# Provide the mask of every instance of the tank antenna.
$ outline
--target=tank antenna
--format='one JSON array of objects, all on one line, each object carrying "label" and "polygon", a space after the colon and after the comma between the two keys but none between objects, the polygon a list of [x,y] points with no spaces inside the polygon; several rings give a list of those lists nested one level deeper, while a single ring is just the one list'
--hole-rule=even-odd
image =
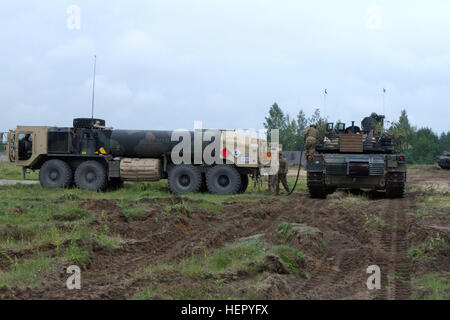
[{"label": "tank antenna", "polygon": [[323,109],[324,115],[325,117],[326,115],[326,98],[328,93],[326,88],[325,90],[324,88],[324,102],[323,106],[324,110]]},{"label": "tank antenna", "polygon": [[93,84],[92,101],[92,107],[91,114],[92,120],[94,117],[94,110],[95,92],[95,88],[96,70],[96,55],[94,55],[94,67],[93,80]]}]

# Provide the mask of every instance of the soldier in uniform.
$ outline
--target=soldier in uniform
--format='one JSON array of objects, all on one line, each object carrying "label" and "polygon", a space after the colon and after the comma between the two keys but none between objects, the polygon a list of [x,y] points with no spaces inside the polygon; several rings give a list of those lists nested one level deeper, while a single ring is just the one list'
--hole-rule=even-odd
[{"label": "soldier in uniform", "polygon": [[19,160],[25,160],[29,159],[32,153],[32,139],[31,134],[27,134],[25,135],[19,139]]},{"label": "soldier in uniform", "polygon": [[290,192],[287,180],[288,167],[286,158],[283,155],[281,149],[279,152],[279,165],[278,172],[274,175],[269,176],[269,191],[277,195],[278,195],[280,190],[279,185],[280,181],[287,193],[289,193]]},{"label": "soldier in uniform", "polygon": [[377,118],[378,116],[375,112],[371,113],[370,117],[365,117],[361,122],[362,127],[366,134],[368,134],[371,130],[375,130],[377,123]]},{"label": "soldier in uniform", "polygon": [[307,154],[312,154],[315,152],[315,148],[318,143],[320,137],[319,132],[314,124],[311,124],[310,127],[305,130],[304,134],[305,144],[305,148],[307,152]]}]

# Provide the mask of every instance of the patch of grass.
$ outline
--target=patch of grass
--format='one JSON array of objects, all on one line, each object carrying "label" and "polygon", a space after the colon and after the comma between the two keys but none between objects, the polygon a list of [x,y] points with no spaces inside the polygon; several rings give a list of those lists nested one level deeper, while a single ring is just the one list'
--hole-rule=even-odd
[{"label": "patch of grass", "polygon": [[108,248],[109,249],[114,249],[119,248],[122,242],[122,239],[118,236],[109,236],[104,234],[100,234],[96,236],[96,241],[97,239],[98,243]]},{"label": "patch of grass", "polygon": [[252,240],[234,243],[228,245],[223,248],[216,250],[210,254],[202,258],[196,258],[198,257],[183,260],[180,264],[181,269],[181,273],[193,276],[197,276],[203,273],[217,273],[226,270],[235,270],[241,267],[245,267],[249,262],[253,262],[259,259],[264,254],[265,249],[258,240],[252,239]]},{"label": "patch of grass", "polygon": [[408,255],[411,260],[416,260],[421,258],[425,256],[429,253],[436,249],[441,248],[450,248],[450,244],[446,243],[445,239],[441,238],[440,234],[438,233],[437,232],[435,236],[431,236],[428,240],[418,245],[411,246],[408,250]]},{"label": "patch of grass", "polygon": [[125,217],[128,222],[138,221],[142,221],[146,219],[147,217],[146,215],[147,209],[143,207],[131,207],[133,208],[128,208],[123,210]]},{"label": "patch of grass", "polygon": [[208,211],[212,211],[218,213],[222,213],[223,207],[221,204],[213,202],[205,201],[203,201],[197,205],[196,206],[198,209]]},{"label": "patch of grass", "polygon": [[305,259],[305,255],[299,250],[295,248],[284,245],[280,245],[275,247],[270,250],[270,252],[278,256],[290,272],[290,273],[295,274],[298,272],[300,265],[301,261]]},{"label": "patch of grass", "polygon": [[21,288],[28,287],[32,288],[38,286],[40,279],[45,275],[53,268],[55,264],[55,260],[49,257],[43,255],[39,255],[34,259],[28,259],[23,261],[19,263],[13,263],[9,271],[4,271],[0,270],[0,287],[4,286],[9,287],[19,287]]},{"label": "patch of grass", "polygon": [[87,249],[79,246],[75,241],[72,241],[68,247],[65,252],[65,257],[67,261],[72,262],[80,266],[85,266],[89,263],[91,258],[90,259],[89,253]]},{"label": "patch of grass", "polygon": [[194,211],[191,205],[183,200],[181,202],[173,204],[166,205],[164,208],[164,212],[165,214],[169,214],[175,212],[179,212],[181,213]]},{"label": "patch of grass", "polygon": [[278,237],[285,241],[289,241],[293,236],[294,235],[294,231],[292,229],[292,223],[287,222],[283,222],[278,225]]},{"label": "patch of grass", "polygon": [[152,285],[137,293],[131,297],[131,300],[148,300],[152,298],[156,295],[161,296],[162,294],[162,292],[154,285]]},{"label": "patch of grass", "polygon": [[382,218],[375,214],[370,214],[372,215],[366,215],[364,224],[363,225],[364,229],[367,229],[370,225],[374,223],[378,226],[382,228],[385,228],[387,225],[385,221]]},{"label": "patch of grass", "polygon": [[[22,180],[23,178],[22,167],[18,166],[15,165],[8,162],[0,162],[0,179],[15,180]],[[28,170],[26,175],[26,179],[29,180],[38,180],[39,178],[39,171],[34,171]]]},{"label": "patch of grass", "polygon": [[412,285],[414,289],[415,293],[415,299],[432,300],[450,300],[450,283],[448,280],[436,273],[434,274],[429,274],[414,278],[412,281]]}]

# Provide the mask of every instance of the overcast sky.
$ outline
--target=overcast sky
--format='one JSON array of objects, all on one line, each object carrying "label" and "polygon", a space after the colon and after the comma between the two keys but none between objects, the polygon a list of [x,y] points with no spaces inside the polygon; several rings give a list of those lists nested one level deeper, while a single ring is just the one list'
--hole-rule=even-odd
[{"label": "overcast sky", "polygon": [[[125,129],[193,129],[194,120],[202,120],[205,128],[261,128],[270,106],[275,101],[293,117],[302,109],[309,115],[318,107],[332,120],[359,121],[373,111],[387,114],[388,119],[397,119],[402,108],[406,109],[413,124],[432,128],[437,132],[450,131],[450,0],[420,1],[366,1],[209,0],[39,1],[1,0],[0,5],[1,72],[0,77],[0,131],[14,128],[17,124],[71,126],[73,117],[90,117],[93,65],[93,56],[97,54],[96,116],[106,119],[108,125]],[[80,8],[80,25],[77,24],[77,8]],[[383,87],[387,90],[383,109]],[[324,88],[329,91],[324,104]]]}]

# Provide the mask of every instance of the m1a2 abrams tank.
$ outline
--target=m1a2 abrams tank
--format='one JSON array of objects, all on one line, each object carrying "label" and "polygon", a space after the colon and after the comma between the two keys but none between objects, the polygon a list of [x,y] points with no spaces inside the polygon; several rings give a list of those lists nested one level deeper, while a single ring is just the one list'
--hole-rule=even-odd
[{"label": "m1a2 abrams tank", "polygon": [[445,151],[443,154],[443,155],[437,157],[437,161],[439,166],[444,169],[450,170],[450,151]]},{"label": "m1a2 abrams tank", "polygon": [[376,190],[385,190],[387,197],[392,198],[403,197],[406,180],[406,164],[404,155],[396,153],[393,138],[381,133],[383,127],[384,117],[373,113],[370,117],[366,117],[361,123],[362,129],[356,126],[353,121],[351,126],[346,127],[344,123],[328,123],[326,136],[321,144],[317,145],[315,153],[307,155],[307,185],[312,198],[326,198],[327,194],[334,192],[338,188],[356,189],[365,188]]}]

